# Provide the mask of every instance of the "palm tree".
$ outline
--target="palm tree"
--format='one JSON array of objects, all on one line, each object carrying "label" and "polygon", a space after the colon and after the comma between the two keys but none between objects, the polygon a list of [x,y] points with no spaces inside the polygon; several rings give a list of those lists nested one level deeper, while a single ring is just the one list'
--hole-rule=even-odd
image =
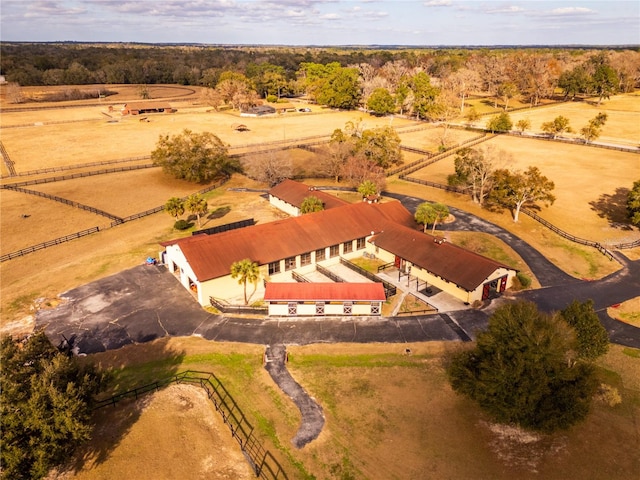
[{"label": "palm tree", "polygon": [[206,200],[200,195],[196,193],[188,197],[185,203],[185,208],[191,213],[197,216],[198,227],[201,228],[201,215],[207,214],[208,208],[208,204]]},{"label": "palm tree", "polygon": [[185,209],[183,200],[177,197],[172,197],[165,203],[164,210],[172,216],[174,216],[178,221],[178,217],[184,213]]},{"label": "palm tree", "polygon": [[317,197],[312,195],[306,197],[301,204],[300,209],[300,213],[303,214],[316,212],[324,210],[324,205],[322,201]]},{"label": "palm tree", "polygon": [[357,190],[361,195],[363,199],[366,199],[367,197],[377,195],[378,191],[376,184],[370,180],[366,180],[359,185]]},{"label": "palm tree", "polygon": [[247,293],[247,281],[256,285],[260,275],[259,266],[256,262],[253,262],[247,258],[233,263],[230,270],[232,278],[238,278],[238,283],[244,286],[244,301],[246,306],[248,304]]},{"label": "palm tree", "polygon": [[449,210],[446,205],[439,203],[434,203],[424,202],[417,207],[415,214],[415,220],[419,223],[424,224],[424,231],[426,232],[427,223],[433,223],[432,234],[435,234],[435,227],[438,221],[441,221],[445,219],[449,216]]}]

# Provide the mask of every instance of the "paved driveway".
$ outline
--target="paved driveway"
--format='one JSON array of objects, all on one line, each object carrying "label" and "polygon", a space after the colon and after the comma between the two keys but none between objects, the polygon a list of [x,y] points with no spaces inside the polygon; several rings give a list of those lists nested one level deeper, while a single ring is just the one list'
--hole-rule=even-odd
[{"label": "paved driveway", "polygon": [[[72,339],[80,353],[92,353],[118,348],[130,344],[147,342],[161,337],[199,335],[209,340],[232,341],[265,345],[274,344],[300,344],[346,342],[366,343],[377,342],[399,343],[435,340],[464,340],[451,325],[451,321],[439,315],[404,318],[357,317],[312,319],[306,320],[237,318],[210,314],[203,310],[186,289],[164,267],[142,265],[63,293],[65,302],[56,308],[37,312],[36,328],[44,328],[50,339],[56,344],[64,339]],[[471,335],[486,324],[486,316],[481,312],[453,312],[450,317],[460,315],[462,327]]]}]

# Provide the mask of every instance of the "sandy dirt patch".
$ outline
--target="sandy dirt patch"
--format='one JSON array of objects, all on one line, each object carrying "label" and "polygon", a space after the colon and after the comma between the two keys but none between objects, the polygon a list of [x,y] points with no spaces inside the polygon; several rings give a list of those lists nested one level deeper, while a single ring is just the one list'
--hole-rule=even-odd
[{"label": "sandy dirt patch", "polygon": [[57,477],[63,479],[91,480],[113,478],[131,478],[155,480],[196,479],[223,479],[236,480],[256,478],[254,474],[229,430],[207,396],[205,390],[195,386],[183,385],[171,385],[165,389],[133,402],[125,402],[115,407],[106,407],[96,412],[96,429],[82,459],[76,463],[77,472]]}]

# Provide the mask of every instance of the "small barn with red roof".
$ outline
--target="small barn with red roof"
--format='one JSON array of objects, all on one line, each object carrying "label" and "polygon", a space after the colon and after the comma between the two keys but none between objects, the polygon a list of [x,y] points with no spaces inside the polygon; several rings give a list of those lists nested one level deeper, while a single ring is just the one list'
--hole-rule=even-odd
[{"label": "small barn with red roof", "polygon": [[292,216],[300,216],[300,208],[302,204],[307,197],[314,196],[318,198],[323,204],[325,210],[343,206],[350,203],[335,196],[327,193],[314,187],[288,179],[286,179],[269,190],[269,200],[272,205],[288,214]]},{"label": "small barn with red roof", "polygon": [[340,316],[344,315],[353,316],[380,316],[382,304],[386,299],[383,283],[281,283],[271,282],[266,284],[264,298],[269,306],[269,315],[274,316]]}]

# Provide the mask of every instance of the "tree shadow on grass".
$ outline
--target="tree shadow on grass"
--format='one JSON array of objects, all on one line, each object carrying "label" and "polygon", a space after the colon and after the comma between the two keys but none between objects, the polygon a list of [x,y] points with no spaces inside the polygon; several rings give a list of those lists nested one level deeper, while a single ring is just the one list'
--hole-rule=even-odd
[{"label": "tree shadow on grass", "polygon": [[212,211],[208,214],[206,218],[210,220],[221,218],[226,215],[231,211],[231,207],[227,205],[227,206],[220,207]]},{"label": "tree shadow on grass", "polygon": [[112,453],[129,433],[140,417],[144,409],[152,400],[155,392],[172,384],[166,380],[175,376],[181,369],[186,352],[173,349],[168,343],[168,337],[157,341],[135,345],[129,345],[118,349],[87,356],[84,360],[92,362],[109,372],[110,377],[107,390],[96,398],[97,402],[113,399],[115,395],[120,395],[129,392],[126,397],[116,402],[96,408],[92,412],[93,429],[90,440],[83,445],[64,469],[76,474],[83,469],[92,469],[108,460]]},{"label": "tree shadow on grass", "polygon": [[629,221],[627,213],[626,205],[630,189],[622,187],[618,187],[613,194],[603,194],[596,200],[589,202],[591,209],[595,211],[599,217],[607,220],[612,227],[624,230],[632,230],[633,228]]}]

